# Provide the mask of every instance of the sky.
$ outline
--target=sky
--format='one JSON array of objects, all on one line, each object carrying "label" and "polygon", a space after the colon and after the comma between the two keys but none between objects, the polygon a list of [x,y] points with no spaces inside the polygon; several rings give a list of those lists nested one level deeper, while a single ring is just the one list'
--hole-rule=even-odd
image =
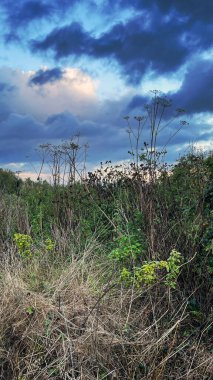
[{"label": "sky", "polygon": [[[144,105],[151,101],[152,90],[159,90],[161,95],[171,99],[172,106],[162,123],[170,118],[174,121],[163,131],[158,142],[159,149],[164,146],[165,142],[179,127],[180,120],[172,117],[178,107],[186,110],[185,119],[187,123],[168,144],[168,160],[172,161],[185,152],[188,145],[194,144],[201,148],[212,149],[213,127],[213,4],[211,0],[117,0],[0,0],[0,167],[21,172],[22,177],[35,176],[40,164],[39,145],[46,143],[59,144],[63,141],[79,133],[81,144],[89,144],[88,157],[88,164],[90,168],[105,160],[116,162],[128,159],[129,142],[126,123],[124,116],[131,115],[132,128],[136,128],[134,115],[144,115]],[[149,125],[147,125],[141,140],[141,147],[147,136]]]}]

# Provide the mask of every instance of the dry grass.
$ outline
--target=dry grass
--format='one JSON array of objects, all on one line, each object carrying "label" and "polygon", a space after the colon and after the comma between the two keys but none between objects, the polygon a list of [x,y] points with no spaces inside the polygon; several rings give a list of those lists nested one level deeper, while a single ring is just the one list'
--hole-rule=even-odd
[{"label": "dry grass", "polygon": [[[133,289],[125,289],[115,285],[113,277],[109,278],[108,285],[104,282],[106,263],[98,264],[93,259],[89,249],[79,261],[74,260],[67,267],[51,264],[45,266],[45,260],[35,260],[24,266],[15,256],[2,264],[1,273],[0,328],[0,379],[5,380],[44,380],[49,379],[96,380],[107,379],[138,380],[147,379],[151,380],[180,379],[192,380],[211,379],[213,362],[208,346],[208,342],[204,345],[203,338],[209,325],[204,327],[199,336],[192,332],[187,334],[187,322],[186,301],[158,286],[137,291]],[[35,281],[30,278],[33,272]]]}]

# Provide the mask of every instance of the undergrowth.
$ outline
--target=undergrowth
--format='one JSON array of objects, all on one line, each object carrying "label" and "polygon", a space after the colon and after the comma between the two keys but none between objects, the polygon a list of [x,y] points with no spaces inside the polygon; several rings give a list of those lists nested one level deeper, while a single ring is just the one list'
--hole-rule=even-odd
[{"label": "undergrowth", "polygon": [[[79,139],[73,139],[58,146],[44,144],[41,149],[53,174],[52,184],[40,180],[23,182],[10,172],[0,171],[0,284],[1,288],[0,311],[0,379],[5,380],[81,380],[143,380],[192,380],[211,379],[213,368],[212,356],[213,352],[212,299],[213,250],[212,246],[213,232],[212,206],[213,202],[213,154],[192,150],[172,165],[165,164],[166,150],[158,151],[158,134],[170,103],[154,93],[154,101],[147,107],[144,117],[135,117],[136,127],[132,126],[127,116],[131,163],[113,166],[110,161],[86,176],[84,168],[79,170],[78,157],[87,148],[79,146]],[[175,120],[179,122],[176,132],[188,124],[180,119],[184,110],[178,110]],[[143,132],[148,141],[143,144]],[[147,124],[150,134],[147,138]]]}]

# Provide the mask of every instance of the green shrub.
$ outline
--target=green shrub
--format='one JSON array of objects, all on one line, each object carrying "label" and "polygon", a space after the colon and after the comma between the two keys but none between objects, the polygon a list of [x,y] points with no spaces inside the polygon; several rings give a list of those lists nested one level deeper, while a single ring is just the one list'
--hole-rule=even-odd
[{"label": "green shrub", "polygon": [[19,233],[15,233],[14,236],[14,240],[17,247],[19,253],[23,260],[24,259],[28,259],[32,258],[32,246],[33,242],[32,238],[28,235]]},{"label": "green shrub", "polygon": [[[159,278],[159,275],[163,269],[166,270],[166,274],[163,277],[163,283],[171,288],[175,288],[176,286],[177,280],[180,270],[182,258],[180,253],[173,249],[168,259],[159,261],[144,261],[140,267],[133,266],[132,268],[125,267],[123,266],[120,270],[120,280],[124,285],[128,287],[128,286],[133,285],[139,288],[144,284],[151,285],[157,282]],[[117,257],[115,254],[114,258],[119,261],[122,256],[117,254]]]},{"label": "green shrub", "polygon": [[129,264],[134,261],[138,260],[142,257],[144,249],[142,245],[139,241],[135,240],[135,236],[131,235],[128,236],[122,236],[117,239],[116,240],[115,245],[117,242],[117,248],[113,249],[109,256],[111,260],[112,259],[119,263],[124,264],[124,263]]},{"label": "green shrub", "polygon": [[18,249],[18,251],[22,259],[26,260],[27,259],[32,259],[34,254],[34,256],[37,256],[47,253],[51,253],[54,251],[55,247],[55,243],[49,238],[46,239],[43,244],[37,247],[36,246],[36,242],[28,235],[27,234],[15,233],[14,236],[14,240],[16,245]]}]

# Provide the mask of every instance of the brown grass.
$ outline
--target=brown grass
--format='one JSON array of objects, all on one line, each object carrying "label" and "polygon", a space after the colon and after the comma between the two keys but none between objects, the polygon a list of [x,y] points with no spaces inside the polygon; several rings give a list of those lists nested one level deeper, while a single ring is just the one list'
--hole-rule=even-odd
[{"label": "brown grass", "polygon": [[[0,380],[45,380],[49,379],[96,380],[111,379],[138,380],[147,379],[151,380],[180,379],[192,380],[211,379],[213,362],[209,349],[209,340],[205,345],[203,339],[208,330],[210,324],[203,327],[198,335],[189,329],[187,322],[186,300],[178,296],[178,292],[171,293],[160,285],[140,290],[126,289],[115,285],[113,276],[110,278],[107,285],[103,279],[105,275],[106,262],[96,264],[91,257],[91,251],[87,250],[80,260],[61,266],[51,264],[46,268],[43,261],[34,260],[28,265],[20,263],[16,257],[4,261],[1,270],[0,327]],[[38,278],[32,282],[31,274]],[[44,278],[47,283],[44,287]]]}]

